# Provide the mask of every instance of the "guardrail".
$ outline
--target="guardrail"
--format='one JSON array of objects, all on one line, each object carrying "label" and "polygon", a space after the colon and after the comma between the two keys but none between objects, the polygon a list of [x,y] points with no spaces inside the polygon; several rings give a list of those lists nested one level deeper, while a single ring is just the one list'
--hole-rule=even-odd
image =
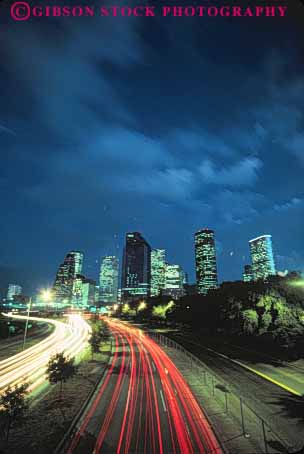
[{"label": "guardrail", "polygon": [[189,365],[190,369],[196,368],[199,376],[203,377],[201,383],[217,402],[222,406],[223,412],[226,416],[231,415],[239,426],[243,437],[250,438],[253,434],[258,440],[263,453],[268,454],[293,454],[304,453],[303,446],[291,446],[271,427],[271,423],[256,413],[242,396],[237,388],[227,383],[218,376],[196,356],[172,339],[154,331],[148,331],[149,336],[163,346],[171,348],[182,353]]}]

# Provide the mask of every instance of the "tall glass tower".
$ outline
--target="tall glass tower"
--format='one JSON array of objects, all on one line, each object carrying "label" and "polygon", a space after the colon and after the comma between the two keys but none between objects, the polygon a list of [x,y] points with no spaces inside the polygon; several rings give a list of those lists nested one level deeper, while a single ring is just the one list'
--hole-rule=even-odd
[{"label": "tall glass tower", "polygon": [[16,284],[9,284],[8,286],[7,295],[6,299],[10,301],[14,300],[14,296],[17,296],[22,294],[22,288],[20,285]]},{"label": "tall glass tower", "polygon": [[59,267],[56,275],[55,282],[53,288],[53,292],[56,299],[60,301],[64,299],[70,300],[72,296],[74,280],[76,279],[77,275],[80,275],[82,271],[83,259],[83,253],[79,251],[70,251],[66,256],[63,263]]},{"label": "tall glass tower", "polygon": [[261,279],[266,279],[268,276],[277,274],[276,273],[272,245],[272,239],[271,235],[263,235],[249,241],[250,250],[252,262],[252,271],[254,280]]},{"label": "tall glass tower", "polygon": [[123,256],[122,277],[122,298],[123,300],[144,298],[150,296],[151,266],[151,247],[139,232],[126,233],[126,243]]},{"label": "tall glass tower", "polygon": [[243,281],[246,282],[251,282],[253,279],[252,266],[250,265],[244,265],[243,277]]},{"label": "tall glass tower", "polygon": [[195,249],[196,271],[196,275],[197,289],[198,293],[203,294],[207,294],[210,289],[214,289],[218,288],[217,266],[216,261],[216,255],[215,244],[214,231],[209,229],[203,229],[196,232],[195,237]]},{"label": "tall glass tower", "polygon": [[90,306],[94,306],[95,304],[96,283],[94,280],[86,278],[86,277],[78,273],[74,280],[73,285],[73,297],[72,301],[74,306],[78,307],[80,309],[86,309]]},{"label": "tall glass tower", "polygon": [[119,261],[117,257],[113,256],[107,256],[102,259],[100,270],[99,289],[100,300],[103,302],[112,304],[117,303],[118,295],[118,281],[119,265]]},{"label": "tall glass tower", "polygon": [[166,264],[165,283],[165,287],[164,294],[172,296],[174,299],[178,299],[182,297],[185,293],[184,289],[185,279],[185,273],[180,265],[172,264]]},{"label": "tall glass tower", "polygon": [[166,254],[164,249],[153,249],[151,252],[151,296],[157,296],[161,294],[165,287],[166,262]]}]

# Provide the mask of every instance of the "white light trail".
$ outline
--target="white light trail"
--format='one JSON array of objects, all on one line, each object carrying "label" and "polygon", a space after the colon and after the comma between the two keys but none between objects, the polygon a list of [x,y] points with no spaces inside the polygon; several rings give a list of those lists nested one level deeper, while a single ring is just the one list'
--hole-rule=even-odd
[{"label": "white light trail", "polygon": [[[64,323],[56,320],[34,317],[29,317],[30,321],[38,321],[53,324],[55,328],[54,332],[44,340],[18,354],[8,358],[0,362],[0,390],[4,390],[7,386],[25,382],[29,382],[31,391],[41,384],[47,379],[45,375],[47,364],[51,356],[57,353],[63,352],[69,357],[74,357],[84,349],[87,343],[91,330],[90,326],[80,315],[72,314],[69,317],[69,323]],[[26,320],[28,317],[19,315],[3,314],[15,319]]]}]

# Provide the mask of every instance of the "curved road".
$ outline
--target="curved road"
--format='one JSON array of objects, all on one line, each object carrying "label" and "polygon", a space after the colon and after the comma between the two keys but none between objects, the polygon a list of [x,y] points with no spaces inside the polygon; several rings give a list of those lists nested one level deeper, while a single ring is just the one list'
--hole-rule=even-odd
[{"label": "curved road", "polygon": [[[4,340],[1,339],[0,354],[0,360],[5,359],[18,353],[22,350],[23,340],[23,334],[18,334],[17,336],[11,337]],[[36,343],[43,340],[52,333],[54,327],[47,324],[42,323],[34,332],[31,329],[28,333],[26,346],[27,348]]]},{"label": "curved road", "polygon": [[97,391],[90,402],[67,451],[69,454],[92,453],[108,454],[112,453],[123,454],[183,454],[206,453],[222,454],[222,450],[204,414],[179,371],[163,350],[150,338],[140,330],[122,322],[110,320],[109,325],[114,337],[115,349],[107,371]]},{"label": "curved road", "polygon": [[[78,315],[74,314],[69,316],[69,322],[65,323],[59,321],[34,317],[29,317],[29,320],[46,322],[54,325],[55,329],[52,334],[42,341],[23,351],[0,362],[0,390],[4,389],[8,386],[23,382],[29,382],[31,391],[45,381],[45,373],[47,364],[51,356],[57,353],[64,351],[70,357],[77,355],[85,346],[90,334],[90,326]],[[16,316],[10,314],[10,317],[27,320],[27,316]]]}]

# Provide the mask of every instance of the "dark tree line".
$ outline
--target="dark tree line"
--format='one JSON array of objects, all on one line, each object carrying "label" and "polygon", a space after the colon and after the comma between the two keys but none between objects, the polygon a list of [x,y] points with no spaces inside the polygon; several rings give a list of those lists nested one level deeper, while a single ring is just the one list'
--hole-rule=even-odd
[{"label": "dark tree line", "polygon": [[274,345],[298,355],[303,354],[304,346],[304,288],[301,284],[301,276],[297,273],[290,273],[287,277],[274,276],[269,278],[267,282],[261,280],[253,282],[225,282],[216,290],[209,291],[207,295],[197,295],[185,296],[168,308],[170,297],[158,297],[148,299],[145,309],[139,311],[140,301],[129,302],[127,311],[122,304],[120,311],[122,317],[131,317],[136,320],[151,323],[159,323],[169,325],[176,325],[206,335],[215,335],[232,336],[245,339],[249,342],[251,337],[255,342],[262,340],[264,344]]}]

